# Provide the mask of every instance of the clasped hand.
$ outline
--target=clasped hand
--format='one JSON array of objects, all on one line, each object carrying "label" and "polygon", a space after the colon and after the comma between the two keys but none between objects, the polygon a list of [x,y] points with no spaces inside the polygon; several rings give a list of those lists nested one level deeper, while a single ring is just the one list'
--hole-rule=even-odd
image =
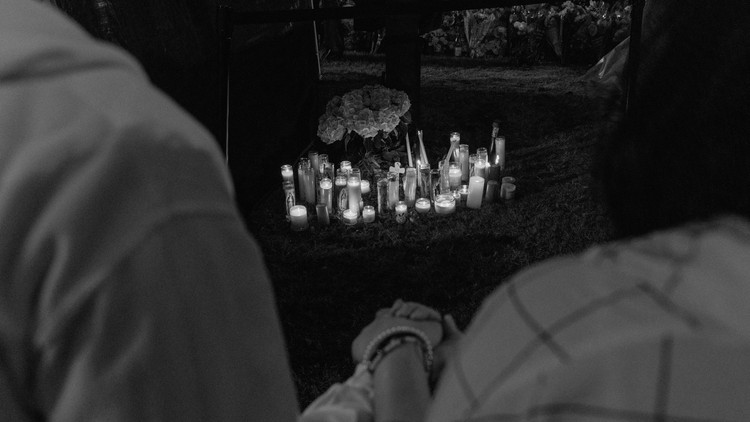
[{"label": "clasped hand", "polygon": [[384,308],[377,311],[375,319],[361,331],[352,344],[352,354],[355,361],[360,362],[367,347],[379,334],[390,328],[398,326],[407,326],[415,328],[425,333],[435,349],[434,376],[442,370],[446,360],[453,352],[456,342],[462,336],[450,314],[443,318],[439,312],[424,305],[414,302],[406,302],[398,298],[390,308]]}]

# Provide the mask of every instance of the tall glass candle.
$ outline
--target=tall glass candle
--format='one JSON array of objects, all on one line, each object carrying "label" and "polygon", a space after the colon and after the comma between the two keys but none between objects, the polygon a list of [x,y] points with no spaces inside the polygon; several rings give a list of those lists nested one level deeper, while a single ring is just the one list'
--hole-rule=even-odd
[{"label": "tall glass candle", "polygon": [[499,136],[495,138],[495,161],[497,165],[499,165],[501,171],[505,169],[505,143],[506,141],[504,136]]},{"label": "tall glass candle", "polygon": [[516,189],[516,185],[512,183],[502,183],[501,188],[501,192],[500,194],[501,198],[508,200],[514,198]]},{"label": "tall glass candle", "polygon": [[317,204],[316,207],[316,212],[317,216],[318,224],[322,225],[326,225],[330,224],[330,221],[328,209],[325,204]]},{"label": "tall glass candle", "polygon": [[395,214],[397,223],[402,224],[406,221],[407,211],[407,206],[406,202],[402,201],[400,201],[396,204],[395,209]]},{"label": "tall glass candle", "polygon": [[291,229],[294,231],[303,231],[307,229],[309,225],[308,221],[307,212],[307,208],[303,205],[296,205],[290,208]]},{"label": "tall glass candle", "polygon": [[312,167],[310,166],[304,169],[304,176],[305,186],[304,184],[305,192],[305,201],[307,204],[314,205],[317,203],[316,192],[316,180],[315,173]]},{"label": "tall glass candle", "polygon": [[297,183],[299,191],[299,203],[306,202],[306,190],[305,185],[306,175],[306,171],[305,169],[310,167],[310,162],[308,158],[300,158],[298,165],[298,183]]},{"label": "tall glass candle", "polygon": [[347,182],[348,190],[348,198],[349,204],[348,209],[353,211],[358,215],[360,211],[360,203],[362,199],[361,194],[361,182],[360,175],[354,172],[351,172]]},{"label": "tall glass candle", "polygon": [[454,213],[456,206],[455,199],[452,193],[442,194],[436,196],[435,203],[435,208],[436,214],[446,215]]},{"label": "tall glass candle", "polygon": [[467,199],[467,208],[477,209],[481,207],[484,190],[485,178],[478,176],[471,176],[469,183],[469,193]]},{"label": "tall glass candle", "polygon": [[449,187],[451,191],[455,191],[460,187],[462,178],[462,174],[460,166],[458,163],[451,163],[449,170]]},{"label": "tall glass candle", "polygon": [[430,168],[429,164],[425,163],[420,163],[418,177],[419,190],[418,195],[422,197],[429,198],[431,197],[431,183]]},{"label": "tall glass candle", "polygon": [[342,206],[342,197],[341,199],[342,191],[347,191],[347,176],[344,172],[339,169],[339,171],[336,177],[334,187],[334,193],[333,198],[336,203],[336,211],[341,212],[348,208],[348,196],[344,196],[343,207]]},{"label": "tall glass candle", "polygon": [[325,205],[329,214],[333,213],[333,207],[332,194],[333,182],[328,177],[321,179],[320,184],[320,194],[318,203]]},{"label": "tall glass candle", "polygon": [[477,159],[480,160],[480,159],[485,161],[486,162],[490,161],[489,160],[488,152],[487,148],[481,147],[477,149]]},{"label": "tall glass candle", "polygon": [[469,177],[474,176],[475,174],[475,164],[477,159],[477,155],[475,154],[470,154],[469,157]]},{"label": "tall glass candle", "polygon": [[288,180],[283,182],[283,186],[285,198],[286,218],[288,222],[290,219],[289,211],[296,203],[295,187],[293,182]]},{"label": "tall glass candle", "polygon": [[396,204],[399,202],[399,180],[398,173],[390,172],[388,174],[388,209],[395,209]]},{"label": "tall glass candle", "polygon": [[439,169],[434,169],[430,171],[431,184],[430,197],[433,202],[435,201],[437,195],[440,194],[440,187],[441,173]]},{"label": "tall glass candle", "polygon": [[469,185],[462,185],[458,191],[460,195],[460,206],[465,207],[467,202],[469,190]]},{"label": "tall glass candle", "polygon": [[316,151],[309,151],[308,155],[309,161],[310,159],[310,164],[314,172],[316,179],[320,172],[320,168],[319,153]]},{"label": "tall glass candle", "polygon": [[463,184],[468,182],[469,178],[469,144],[459,144],[459,160],[461,172],[461,183]]},{"label": "tall glass candle", "polygon": [[416,199],[417,175],[416,168],[410,167],[406,169],[404,180],[404,198],[405,202],[408,207],[413,207],[415,203]]},{"label": "tall glass candle", "polygon": [[475,164],[475,168],[474,175],[477,176],[481,177],[486,180],[488,171],[487,167],[487,163],[484,159],[478,158]]},{"label": "tall glass candle", "polygon": [[283,182],[291,182],[293,186],[294,184],[294,173],[292,165],[291,165],[286,164],[281,166],[282,183]]},{"label": "tall glass candle", "polygon": [[388,208],[388,185],[389,183],[387,177],[382,177],[378,179],[376,187],[377,187],[377,213],[382,215],[387,212]]}]

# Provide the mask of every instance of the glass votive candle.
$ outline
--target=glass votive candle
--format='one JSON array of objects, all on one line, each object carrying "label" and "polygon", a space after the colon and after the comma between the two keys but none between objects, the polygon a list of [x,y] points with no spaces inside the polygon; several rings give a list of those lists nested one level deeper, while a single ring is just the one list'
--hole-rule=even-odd
[{"label": "glass votive candle", "polygon": [[402,201],[400,201],[396,204],[395,208],[395,212],[396,220],[399,224],[403,224],[406,220],[407,210],[407,206],[406,202]]},{"label": "glass votive candle", "polygon": [[423,214],[428,213],[431,207],[431,203],[430,199],[426,198],[420,198],[416,200],[415,205],[416,211]]},{"label": "glass votive candle", "polygon": [[442,194],[436,196],[435,205],[435,210],[437,214],[445,215],[454,213],[456,206],[455,199],[452,193]]},{"label": "glass votive candle", "polygon": [[371,223],[375,221],[375,209],[372,205],[368,205],[363,208],[362,214],[364,223]]},{"label": "glass votive candle", "polygon": [[307,230],[309,225],[308,221],[307,210],[306,206],[302,205],[296,205],[291,207],[289,211],[290,215],[291,223],[291,229],[294,231],[302,231]]},{"label": "glass votive candle", "polygon": [[509,200],[514,198],[516,189],[516,185],[511,183],[502,183],[500,190],[500,197],[506,200]]},{"label": "glass votive candle", "polygon": [[450,190],[454,191],[460,188],[462,177],[462,171],[460,165],[457,163],[451,163],[449,169],[449,182]]},{"label": "glass votive candle", "polygon": [[360,183],[360,187],[362,195],[369,195],[371,191],[370,184],[371,183],[367,180],[361,180]]},{"label": "glass votive candle", "polygon": [[292,165],[291,165],[286,164],[281,166],[282,183],[283,182],[290,182],[294,185],[294,173]]},{"label": "glass votive candle", "polygon": [[348,209],[343,212],[343,218],[344,224],[349,225],[356,225],[357,223],[358,217],[358,213],[351,209]]}]

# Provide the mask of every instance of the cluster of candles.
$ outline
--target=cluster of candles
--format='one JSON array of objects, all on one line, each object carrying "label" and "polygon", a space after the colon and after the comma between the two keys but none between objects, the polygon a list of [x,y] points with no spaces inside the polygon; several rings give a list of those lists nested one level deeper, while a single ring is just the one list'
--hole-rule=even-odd
[{"label": "cluster of candles", "polygon": [[301,158],[297,166],[296,183],[294,167],[288,164],[281,167],[286,206],[286,215],[293,231],[303,231],[309,227],[308,210],[315,210],[319,224],[328,225],[333,215],[347,225],[356,225],[361,219],[365,224],[374,222],[377,215],[393,214],[398,223],[405,223],[409,208],[421,214],[429,213],[433,206],[436,214],[447,215],[455,212],[457,205],[477,209],[484,203],[494,202],[497,198],[512,199],[515,194],[515,179],[509,176],[501,177],[505,164],[505,138],[497,135],[497,125],[494,124],[490,150],[495,149],[490,161],[488,148],[478,148],[475,154],[469,154],[469,145],[460,143],[460,134],[456,132],[451,133],[451,146],[444,160],[440,161],[437,169],[431,169],[423,144],[421,131],[419,131],[419,149],[415,167],[407,137],[408,168],[401,168],[398,162],[386,172],[375,173],[371,189],[370,180],[363,179],[360,170],[347,161],[342,161],[336,170],[326,154],[310,151],[307,158]]}]

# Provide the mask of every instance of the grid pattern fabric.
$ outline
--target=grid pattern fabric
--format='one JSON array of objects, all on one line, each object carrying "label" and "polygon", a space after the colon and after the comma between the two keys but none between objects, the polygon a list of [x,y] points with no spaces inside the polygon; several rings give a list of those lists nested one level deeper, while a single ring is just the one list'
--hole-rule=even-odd
[{"label": "grid pattern fabric", "polygon": [[644,238],[596,247],[581,255],[554,259],[521,273],[488,298],[468,329],[457,355],[444,372],[428,420],[432,422],[569,421],[709,421],[746,420],[750,417],[750,239],[750,227],[744,220],[728,217],[708,223],[657,233]]}]

